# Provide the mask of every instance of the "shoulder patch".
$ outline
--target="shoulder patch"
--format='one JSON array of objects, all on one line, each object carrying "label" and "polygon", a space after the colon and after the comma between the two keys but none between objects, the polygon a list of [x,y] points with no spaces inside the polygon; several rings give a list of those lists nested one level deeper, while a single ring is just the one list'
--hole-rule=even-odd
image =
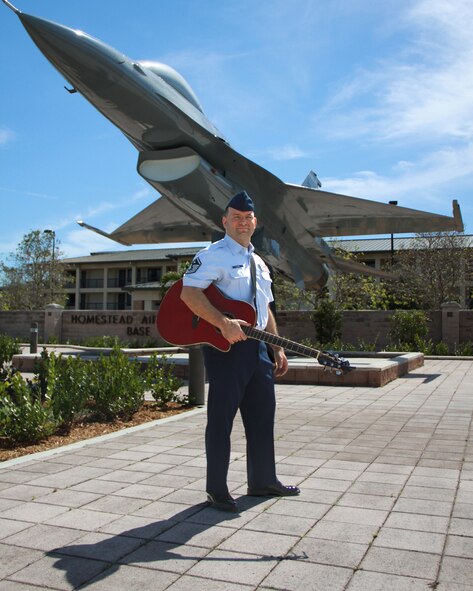
[{"label": "shoulder patch", "polygon": [[199,257],[195,257],[192,262],[188,269],[186,270],[185,275],[188,275],[194,273],[199,269],[202,264],[201,259],[200,261]]},{"label": "shoulder patch", "polygon": [[268,273],[270,273],[269,269],[265,263],[263,261],[262,267],[263,271],[264,271]]},{"label": "shoulder patch", "polygon": [[262,258],[257,255],[255,255],[255,257],[258,263],[258,265],[264,273],[265,272],[270,273],[268,266],[266,264]]}]

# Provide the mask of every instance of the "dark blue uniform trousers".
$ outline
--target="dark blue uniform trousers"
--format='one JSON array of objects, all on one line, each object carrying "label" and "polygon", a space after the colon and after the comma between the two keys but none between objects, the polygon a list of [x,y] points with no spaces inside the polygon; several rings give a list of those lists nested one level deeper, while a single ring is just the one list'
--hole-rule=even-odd
[{"label": "dark blue uniform trousers", "polygon": [[207,492],[215,494],[228,494],[227,477],[230,459],[232,426],[236,414],[239,408],[245,429],[247,448],[247,467],[248,487],[253,488],[260,488],[277,482],[275,463],[274,439],[275,395],[274,386],[273,365],[268,356],[266,344],[251,339],[233,344],[229,352],[225,353],[210,347],[204,347],[204,358],[209,381],[209,387],[206,432],[205,436],[207,460]]}]

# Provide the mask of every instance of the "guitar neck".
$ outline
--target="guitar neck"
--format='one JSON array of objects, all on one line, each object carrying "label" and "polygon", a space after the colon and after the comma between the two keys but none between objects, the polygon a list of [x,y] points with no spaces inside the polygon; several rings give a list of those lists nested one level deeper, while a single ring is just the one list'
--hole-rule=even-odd
[{"label": "guitar neck", "polygon": [[311,357],[317,359],[321,353],[321,351],[298,343],[271,333],[249,326],[245,326],[241,326],[244,333],[250,338],[268,343],[269,344],[279,346],[294,353],[307,357]]}]

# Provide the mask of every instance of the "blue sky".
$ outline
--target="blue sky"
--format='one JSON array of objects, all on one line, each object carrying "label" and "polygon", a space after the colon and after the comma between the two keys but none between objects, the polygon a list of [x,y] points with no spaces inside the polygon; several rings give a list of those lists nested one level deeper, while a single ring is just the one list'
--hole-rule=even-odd
[{"label": "blue sky", "polygon": [[[469,0],[288,0],[136,0],[13,0],[22,11],[88,32],[134,59],[163,61],[178,70],[190,82],[209,118],[235,148],[288,183],[301,183],[311,168],[318,174],[324,189],[385,202],[396,199],[400,205],[451,215],[451,199],[459,199],[467,232],[473,233],[473,35],[473,2]],[[78,218],[110,232],[157,198],[157,193],[136,174],[137,153],[130,143],[81,96],[67,94],[64,80],[39,52],[14,14],[0,3],[0,186],[1,214],[0,257],[11,252],[30,229],[54,229],[66,256],[77,256],[100,250],[118,250],[122,247],[76,225]]]}]

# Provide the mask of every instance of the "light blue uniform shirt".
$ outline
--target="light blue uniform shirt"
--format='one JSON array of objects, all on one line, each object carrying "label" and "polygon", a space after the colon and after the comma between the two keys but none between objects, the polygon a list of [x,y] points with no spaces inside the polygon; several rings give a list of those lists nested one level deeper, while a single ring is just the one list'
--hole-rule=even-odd
[{"label": "light blue uniform shirt", "polygon": [[263,260],[254,253],[254,248],[251,244],[247,249],[227,235],[223,239],[212,244],[197,253],[193,260],[191,265],[183,277],[183,285],[203,289],[213,283],[229,298],[248,302],[254,306],[252,291],[250,257],[254,256],[256,271],[256,279],[257,327],[265,330],[268,320],[268,304],[274,300],[271,290],[271,279],[269,271]]}]

